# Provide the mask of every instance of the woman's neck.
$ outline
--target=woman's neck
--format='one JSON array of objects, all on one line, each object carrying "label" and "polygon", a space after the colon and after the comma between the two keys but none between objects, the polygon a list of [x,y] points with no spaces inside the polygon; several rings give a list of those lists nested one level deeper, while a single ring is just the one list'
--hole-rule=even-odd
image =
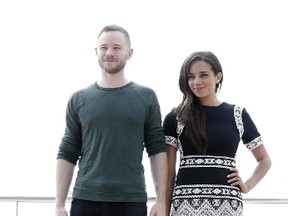
[{"label": "woman's neck", "polygon": [[202,100],[200,99],[201,104],[205,106],[216,106],[214,107],[221,105],[219,104],[223,103],[216,98],[212,98],[214,99],[206,100]]}]

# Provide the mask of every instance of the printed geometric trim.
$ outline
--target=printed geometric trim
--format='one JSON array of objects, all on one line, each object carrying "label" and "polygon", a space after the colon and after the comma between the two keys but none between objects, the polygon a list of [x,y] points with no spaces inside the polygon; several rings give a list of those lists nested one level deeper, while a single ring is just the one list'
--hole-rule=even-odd
[{"label": "printed geometric trim", "polygon": [[[241,139],[244,133],[244,127],[242,119],[242,111],[244,109],[236,105],[234,107],[234,116],[236,124],[236,126],[239,131],[240,139]],[[260,136],[256,138],[255,139],[248,143],[244,144],[249,150],[253,150],[255,149],[263,143],[262,140],[261,136]]]},{"label": "printed geometric trim", "polygon": [[177,122],[177,127],[176,131],[178,136],[178,140],[179,138],[182,133],[185,126],[185,125],[182,121],[178,119]]},{"label": "printed geometric trim", "polygon": [[223,199],[235,200],[235,199],[241,202],[242,202],[242,193],[241,193],[239,188],[234,186],[226,185],[205,184],[195,184],[193,185],[187,185],[175,186],[175,188],[173,192],[173,200],[178,199],[193,198],[197,199],[204,198]]},{"label": "printed geometric trim", "polygon": [[256,138],[250,142],[244,145],[250,150],[253,150],[260,146],[263,142],[262,141],[262,137],[260,136]]},{"label": "printed geometric trim", "polygon": [[244,109],[236,105],[234,107],[234,115],[236,126],[239,132],[240,139],[241,139],[243,134],[244,134],[244,128],[242,118],[242,111]]},{"label": "printed geometric trim", "polygon": [[201,201],[196,199],[191,199],[193,200],[187,200],[179,201],[179,203],[177,207],[172,206],[171,212],[171,216],[205,216],[243,216],[243,205],[241,202],[233,201],[230,202],[227,200],[222,201],[217,199],[210,200],[206,199]]},{"label": "printed geometric trim", "polygon": [[165,143],[170,145],[177,149],[178,150],[179,150],[180,157],[183,156],[183,151],[180,139],[179,138],[183,131],[185,125],[184,124],[182,121],[178,120],[178,117],[177,119],[177,126],[176,130],[177,136],[177,140],[175,137],[169,136],[165,136]]},{"label": "printed geometric trim", "polygon": [[178,147],[180,155],[181,158],[183,155],[183,150],[182,145],[180,140],[180,136],[182,133],[184,129],[185,125],[181,120],[177,118],[177,130],[176,128],[177,136],[178,136],[177,139],[178,143]]},{"label": "printed geometric trim", "polygon": [[176,138],[171,136],[165,136],[165,143],[170,145],[177,149],[178,149],[178,142]]},{"label": "printed geometric trim", "polygon": [[198,167],[212,167],[229,169],[236,166],[236,163],[234,158],[232,158],[224,156],[204,155],[190,155],[188,156],[182,156],[180,159],[180,165],[179,169],[185,168]]}]

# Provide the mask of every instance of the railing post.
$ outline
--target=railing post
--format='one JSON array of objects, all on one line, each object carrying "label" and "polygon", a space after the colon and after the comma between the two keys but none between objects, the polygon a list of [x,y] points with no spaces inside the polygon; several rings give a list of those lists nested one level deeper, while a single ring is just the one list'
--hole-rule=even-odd
[{"label": "railing post", "polygon": [[19,201],[16,201],[16,216],[18,216],[18,207]]}]

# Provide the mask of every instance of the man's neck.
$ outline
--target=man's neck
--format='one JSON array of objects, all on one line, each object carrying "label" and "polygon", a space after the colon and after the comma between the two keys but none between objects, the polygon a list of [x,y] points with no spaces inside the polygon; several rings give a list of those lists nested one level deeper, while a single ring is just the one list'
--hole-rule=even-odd
[{"label": "man's neck", "polygon": [[125,85],[129,83],[130,81],[123,75],[125,74],[120,72],[115,74],[110,74],[103,72],[102,71],[102,75],[100,79],[97,83],[100,87],[107,88],[117,88]]}]

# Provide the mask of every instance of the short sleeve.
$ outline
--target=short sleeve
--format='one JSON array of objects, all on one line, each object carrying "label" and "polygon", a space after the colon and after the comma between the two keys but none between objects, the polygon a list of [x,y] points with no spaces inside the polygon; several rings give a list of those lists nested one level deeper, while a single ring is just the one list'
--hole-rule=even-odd
[{"label": "short sleeve", "polygon": [[165,143],[174,147],[177,149],[179,148],[178,143],[179,143],[178,141],[177,126],[177,122],[175,114],[174,114],[172,110],[171,112],[166,115],[164,119],[163,124],[165,139]]},{"label": "short sleeve", "polygon": [[244,144],[249,150],[253,150],[255,149],[262,144],[262,139],[261,135],[258,131],[257,128],[249,114],[245,108],[243,108],[242,113],[242,117],[244,132],[243,130],[242,140]]}]

